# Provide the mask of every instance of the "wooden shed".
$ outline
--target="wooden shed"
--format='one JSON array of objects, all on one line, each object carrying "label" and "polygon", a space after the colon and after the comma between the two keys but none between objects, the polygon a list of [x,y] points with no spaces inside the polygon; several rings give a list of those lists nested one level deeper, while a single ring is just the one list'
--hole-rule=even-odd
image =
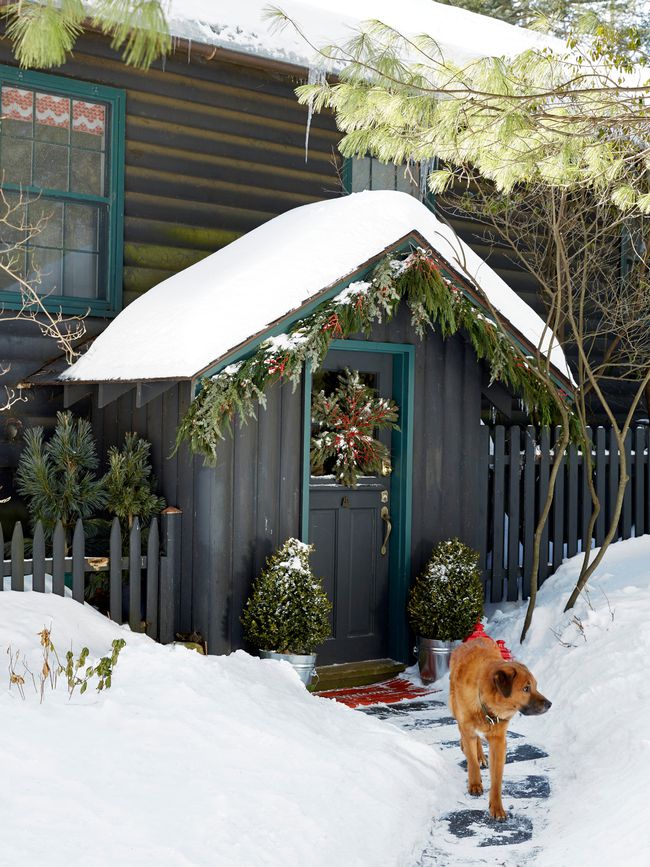
[{"label": "wooden shed", "polygon": [[[118,315],[87,353],[62,375],[68,404],[93,393],[93,424],[102,450],[122,440],[125,432],[134,429],[151,441],[155,466],[165,498],[183,511],[182,574],[177,588],[176,629],[202,632],[212,653],[223,653],[244,645],[239,618],[252,581],[274,549],[291,535],[315,544],[312,562],[334,603],[332,636],[318,657],[325,663],[384,657],[406,660],[410,648],[404,608],[408,586],[437,541],[455,536],[480,549],[486,520],[486,497],[474,458],[487,444],[487,429],[480,420],[482,394],[489,392],[485,367],[461,333],[444,340],[439,330],[429,328],[420,339],[404,304],[390,321],[375,322],[369,334],[332,340],[322,368],[360,370],[381,396],[396,401],[400,426],[388,438],[393,473],[363,477],[353,490],[312,472],[309,453],[313,370],[308,365],[298,387],[278,376],[253,421],[234,423],[233,434],[220,441],[215,468],[183,446],[173,454],[177,430],[201,384],[249,357],[266,341],[283,335],[349,287],[361,285],[388,254],[426,248],[458,291],[486,316],[495,309],[515,341],[531,354],[543,338],[543,322],[506,284],[423,205],[403,192],[365,192],[297,208],[278,217],[149,291]],[[563,352],[556,347],[550,354],[559,382],[569,382]]]}]

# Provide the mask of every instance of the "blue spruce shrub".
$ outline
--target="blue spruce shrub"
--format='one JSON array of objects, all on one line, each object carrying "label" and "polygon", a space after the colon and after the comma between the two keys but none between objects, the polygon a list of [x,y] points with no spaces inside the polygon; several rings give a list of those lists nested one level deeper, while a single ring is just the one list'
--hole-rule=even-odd
[{"label": "blue spruce shrub", "polygon": [[439,543],[434,549],[430,559],[410,590],[407,608],[411,625],[415,633],[422,637],[446,641],[461,640],[467,637],[483,614],[483,588],[478,567],[479,554],[456,538]]},{"label": "blue spruce shrub", "polygon": [[245,606],[241,619],[246,639],[261,650],[298,654],[310,654],[330,636],[329,614],[332,607],[319,580],[310,572],[309,557],[312,547],[291,537],[267,560],[265,569],[254,583],[252,593]]}]

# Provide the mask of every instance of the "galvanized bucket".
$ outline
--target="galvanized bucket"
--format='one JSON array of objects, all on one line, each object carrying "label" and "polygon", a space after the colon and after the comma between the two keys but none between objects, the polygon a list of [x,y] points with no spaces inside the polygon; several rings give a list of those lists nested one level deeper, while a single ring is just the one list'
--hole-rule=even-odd
[{"label": "galvanized bucket", "polygon": [[316,658],[316,654],[312,654],[302,655],[260,650],[259,653],[260,658],[267,659],[273,659],[288,662],[294,669],[305,686],[309,686],[313,676],[318,677],[315,670]]},{"label": "galvanized bucket", "polygon": [[430,684],[447,674],[449,670],[451,652],[459,642],[455,641],[444,641],[418,637],[416,650],[421,681],[425,684]]}]

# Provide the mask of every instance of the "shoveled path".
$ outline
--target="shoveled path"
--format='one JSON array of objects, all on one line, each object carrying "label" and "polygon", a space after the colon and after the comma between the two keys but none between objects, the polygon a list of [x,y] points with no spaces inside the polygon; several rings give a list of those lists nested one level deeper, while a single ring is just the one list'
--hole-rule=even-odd
[{"label": "shoveled path", "polygon": [[[533,861],[536,853],[535,834],[545,824],[550,793],[550,761],[547,753],[518,733],[515,719],[509,735],[503,786],[503,800],[510,817],[504,822],[493,821],[486,809],[489,784],[489,771],[483,771],[485,794],[476,799],[464,791],[456,801],[454,809],[433,821],[429,846],[413,867],[456,867],[460,865],[483,864],[519,866]],[[411,732],[421,741],[449,751],[457,760],[464,785],[466,764],[460,748],[457,725],[448,709],[446,692],[418,687],[406,677],[401,677],[384,684],[322,694]]]}]

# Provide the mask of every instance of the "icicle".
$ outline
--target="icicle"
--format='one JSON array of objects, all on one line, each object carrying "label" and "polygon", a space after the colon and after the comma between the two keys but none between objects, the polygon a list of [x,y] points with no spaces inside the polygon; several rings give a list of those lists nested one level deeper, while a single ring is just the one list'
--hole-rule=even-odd
[{"label": "icicle", "polygon": [[192,42],[191,38],[188,39],[187,52],[187,59],[188,65],[191,61],[191,56]]},{"label": "icicle", "polygon": [[419,188],[420,197],[421,201],[426,201],[428,194],[428,176],[434,165],[434,159],[430,158],[426,158],[420,161]]},{"label": "icicle", "polygon": [[[321,68],[309,68],[308,75],[308,84],[324,84],[326,80],[326,71]],[[310,130],[313,113],[313,101],[310,99],[307,106],[308,108],[308,113],[306,125],[305,142],[305,162],[308,162],[308,151]]]}]

